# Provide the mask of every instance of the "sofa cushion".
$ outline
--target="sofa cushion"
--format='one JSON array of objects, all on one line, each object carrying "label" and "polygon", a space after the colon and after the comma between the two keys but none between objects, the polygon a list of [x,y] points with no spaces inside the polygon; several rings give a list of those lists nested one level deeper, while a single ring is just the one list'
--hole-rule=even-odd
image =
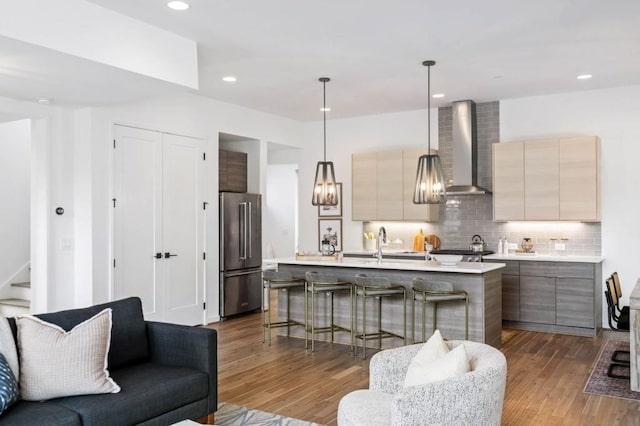
[{"label": "sofa cushion", "polygon": [[164,366],[152,363],[145,363],[112,371],[112,376],[121,387],[121,392],[117,394],[107,394],[62,398],[51,401],[77,412],[81,416],[83,425],[93,425],[104,424],[104,420],[108,418],[110,424],[118,425],[135,424],[153,418],[190,403],[207,398],[208,392],[208,376],[204,373],[194,369]]},{"label": "sofa cushion", "polygon": [[4,356],[0,352],[0,415],[8,409],[13,404],[17,401],[19,397],[18,384],[10,367]]},{"label": "sofa cushion", "polygon": [[68,331],[81,322],[85,321],[106,308],[112,308],[112,321],[111,344],[108,361],[108,368],[113,369],[147,360],[149,356],[148,342],[145,322],[143,316],[141,300],[137,296],[85,308],[35,315],[46,321],[57,325]]},{"label": "sofa cushion", "polygon": [[21,374],[20,385],[22,398],[31,401],[37,401],[66,396],[117,392],[121,389],[109,376],[107,369],[107,356],[109,349],[111,322],[111,309],[107,308],[67,332],[61,328],[35,317],[27,316],[18,317],[18,343],[21,360]]},{"label": "sofa cushion", "polygon": [[78,414],[65,408],[49,402],[34,402],[21,401],[13,405],[0,419],[1,426],[32,426],[36,424],[63,426],[79,426],[82,424]]}]

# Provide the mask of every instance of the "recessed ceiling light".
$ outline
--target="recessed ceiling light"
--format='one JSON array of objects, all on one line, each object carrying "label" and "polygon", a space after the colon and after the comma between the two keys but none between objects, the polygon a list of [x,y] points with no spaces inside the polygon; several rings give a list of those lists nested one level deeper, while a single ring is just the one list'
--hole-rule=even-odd
[{"label": "recessed ceiling light", "polygon": [[237,80],[238,79],[234,76],[228,75],[230,76],[224,76],[222,79],[223,81],[228,82],[236,82]]},{"label": "recessed ceiling light", "polygon": [[47,98],[37,98],[37,102],[40,104],[44,105],[48,105],[51,104],[51,100]]},{"label": "recessed ceiling light", "polygon": [[577,76],[577,79],[581,80],[585,80],[593,78],[591,74],[582,74]]},{"label": "recessed ceiling light", "polygon": [[441,98],[445,97],[445,94],[441,93],[436,94],[432,95],[433,98]]},{"label": "recessed ceiling light", "polygon": [[186,3],[182,1],[171,1],[167,3],[168,7],[174,10],[178,10],[183,11],[181,10],[186,10],[189,8],[189,4]]},{"label": "recessed ceiling light", "polygon": [[327,112],[331,111],[331,108],[329,107],[323,107],[325,108],[320,108],[320,111],[325,112]]}]

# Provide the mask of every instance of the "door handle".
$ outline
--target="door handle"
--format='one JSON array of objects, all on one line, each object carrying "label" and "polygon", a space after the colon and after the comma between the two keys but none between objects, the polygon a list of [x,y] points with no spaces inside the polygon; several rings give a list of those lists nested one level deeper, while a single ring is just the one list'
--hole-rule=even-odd
[{"label": "door handle", "polygon": [[157,259],[161,259],[162,257],[162,253],[156,253],[154,257]]},{"label": "door handle", "polygon": [[177,254],[170,254],[169,252],[165,252],[164,254],[164,258],[166,258],[178,256]]}]

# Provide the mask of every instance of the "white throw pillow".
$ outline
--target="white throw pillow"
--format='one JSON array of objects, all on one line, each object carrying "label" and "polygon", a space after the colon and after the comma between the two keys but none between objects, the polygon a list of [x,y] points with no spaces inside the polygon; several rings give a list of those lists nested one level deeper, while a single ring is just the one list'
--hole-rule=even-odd
[{"label": "white throw pillow", "polygon": [[16,380],[19,380],[19,365],[16,345],[14,339],[12,331],[7,319],[4,316],[0,315],[0,352],[5,358]]},{"label": "white throw pillow", "polygon": [[460,344],[450,352],[438,329],[430,339],[422,347],[410,363],[405,379],[404,387],[416,386],[455,377],[470,371],[470,367],[464,344]]},{"label": "white throw pillow", "polygon": [[107,308],[89,319],[79,324],[68,332],[58,326],[31,316],[23,316],[16,319],[18,327],[18,346],[21,360],[20,391],[23,400],[37,401],[67,396],[119,392],[120,388],[110,377],[107,368],[107,358],[110,346],[111,328],[111,309]]}]

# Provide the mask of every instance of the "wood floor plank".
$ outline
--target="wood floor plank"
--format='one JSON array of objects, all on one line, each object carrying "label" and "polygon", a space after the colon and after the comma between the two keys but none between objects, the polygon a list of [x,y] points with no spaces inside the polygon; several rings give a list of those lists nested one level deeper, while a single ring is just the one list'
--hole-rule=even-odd
[{"label": "wood floor plank", "polygon": [[[303,339],[279,336],[276,330],[272,331],[272,347],[262,343],[261,314],[252,314],[209,325],[218,331],[219,401],[250,407],[287,416],[329,425],[336,425],[337,406],[341,398],[351,390],[368,388],[369,361],[375,350],[368,350],[368,359],[354,358],[346,345],[316,342],[316,352],[305,351]],[[527,331],[519,331],[501,348],[507,359],[508,370],[507,385],[502,421],[504,425],[640,425],[640,402],[586,394],[582,391],[592,368],[606,340],[628,340],[628,335],[605,330],[596,338],[560,335]]]}]

